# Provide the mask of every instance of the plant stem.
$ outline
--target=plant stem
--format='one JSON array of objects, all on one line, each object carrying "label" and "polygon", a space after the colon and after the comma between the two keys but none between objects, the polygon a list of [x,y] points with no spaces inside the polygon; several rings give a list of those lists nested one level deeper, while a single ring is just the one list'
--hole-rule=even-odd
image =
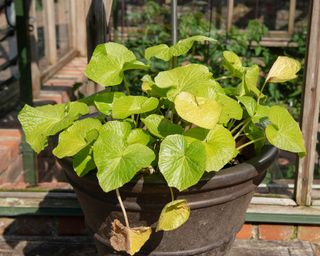
[{"label": "plant stem", "polygon": [[119,189],[116,189],[116,193],[118,201],[120,205],[122,212],[123,213],[127,229],[128,228],[130,228],[128,219],[126,211],[122,200],[120,194]]},{"label": "plant stem", "polygon": [[231,130],[231,132],[232,134],[236,132],[239,128],[247,122],[249,122],[247,121],[251,119],[249,118],[246,119],[238,124],[238,125]]},{"label": "plant stem", "polygon": [[261,138],[256,139],[248,142],[238,147],[237,146],[237,150],[239,150],[243,148],[256,142],[261,140],[265,139],[265,137],[261,137]]},{"label": "plant stem", "polygon": [[260,91],[259,95],[257,99],[257,105],[259,105],[259,102],[261,98],[262,94],[263,91],[267,82],[268,81],[265,81]]},{"label": "plant stem", "polygon": [[239,136],[244,129],[249,125],[251,120],[249,119],[251,118],[247,119],[247,120],[242,127],[234,137],[235,140],[237,137],[239,137]]},{"label": "plant stem", "polygon": [[173,191],[171,187],[169,187],[170,192],[171,196],[171,200],[174,201],[174,195]]}]

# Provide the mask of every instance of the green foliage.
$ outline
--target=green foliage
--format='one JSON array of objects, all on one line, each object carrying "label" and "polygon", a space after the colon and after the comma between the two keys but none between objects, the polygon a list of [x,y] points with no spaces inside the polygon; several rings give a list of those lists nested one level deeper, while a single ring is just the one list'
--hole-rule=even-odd
[{"label": "green foliage", "polygon": [[[143,78],[139,85],[139,95],[132,95],[133,82],[128,78],[132,68],[146,67],[125,47],[116,43],[98,45],[86,70],[87,77],[106,86],[112,86],[113,91],[103,91],[80,100],[66,104],[44,106],[35,108],[26,105],[18,115],[29,142],[35,150],[39,151],[45,147],[48,137],[60,133],[58,146],[53,151],[57,157],[72,157],[75,170],[79,176],[83,176],[94,169],[101,188],[106,192],[116,190],[132,180],[137,175],[150,175],[154,172],[163,177],[169,186],[183,191],[198,183],[205,172],[219,171],[227,164],[232,163],[234,158],[243,154],[243,148],[253,144],[258,152],[267,141],[279,148],[304,155],[305,149],[301,132],[298,125],[288,111],[279,105],[269,107],[267,95],[263,94],[264,89],[269,87],[271,82],[280,87],[279,83],[294,79],[300,68],[300,63],[288,57],[278,57],[264,80],[263,85],[259,86],[260,74],[257,64],[249,64],[232,51],[223,51],[223,60],[219,63],[226,68],[222,82],[229,85],[222,87],[206,65],[192,63],[156,72],[152,70],[154,57],[170,62],[172,57],[187,53],[194,42],[204,37],[194,37],[180,41],[177,45],[163,48],[168,53],[159,52],[159,45],[153,48],[152,54],[148,54],[151,70],[144,70]],[[171,230],[179,227],[188,219],[189,209],[185,200],[177,200],[166,205],[160,217],[158,230]],[[95,107],[99,114],[98,118],[86,118],[78,120],[80,116],[89,113],[89,106]],[[149,232],[136,249],[127,249],[132,253],[139,249],[149,236]],[[139,234],[128,232],[139,240]],[[122,92],[123,85],[127,93]]]}]

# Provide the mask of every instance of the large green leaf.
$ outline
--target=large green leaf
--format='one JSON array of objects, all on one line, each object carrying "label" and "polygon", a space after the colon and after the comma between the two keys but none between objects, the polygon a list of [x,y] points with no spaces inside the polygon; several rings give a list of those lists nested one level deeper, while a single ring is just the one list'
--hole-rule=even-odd
[{"label": "large green leaf", "polygon": [[197,35],[198,36],[193,36],[179,41],[174,45],[170,47],[166,44],[162,44],[150,47],[145,50],[145,58],[149,60],[150,58],[155,57],[162,60],[167,61],[169,61],[172,57],[177,56],[179,56],[185,54],[190,50],[194,43],[194,42],[215,41],[214,39],[205,36]]},{"label": "large green leaf", "polygon": [[269,106],[262,105],[258,104],[260,105],[257,105],[256,109],[255,114],[252,118],[252,122],[255,123],[260,123],[264,121],[264,119],[265,119],[269,116],[270,108]]},{"label": "large green leaf", "polygon": [[150,75],[144,75],[141,80],[142,80],[142,86],[141,84],[142,91],[146,92],[149,96],[158,97],[166,97],[166,92],[167,94],[168,89],[159,88],[152,79]]},{"label": "large green leaf", "polygon": [[255,99],[249,96],[240,96],[236,98],[238,99],[240,103],[242,103],[245,108],[250,116],[254,116],[257,107],[257,103]]},{"label": "large green leaf", "polygon": [[49,105],[37,107],[32,107],[26,104],[23,109],[19,112],[18,118],[20,122],[25,133],[27,142],[30,144],[34,151],[38,153],[47,146],[48,137],[55,134],[68,127],[76,120],[82,115],[88,114],[89,110],[87,105],[83,103],[75,102],[71,102],[65,104]]},{"label": "large green leaf", "polygon": [[138,143],[140,144],[147,145],[151,139],[149,134],[147,132],[140,128],[136,128],[138,129],[133,129],[128,136],[127,141],[128,144],[134,144]]},{"label": "large green leaf", "polygon": [[211,171],[218,171],[224,167],[230,160],[234,158],[234,155],[236,150],[235,145],[236,147],[235,141],[230,131],[221,125],[217,125],[214,129],[210,130],[204,141],[206,152],[206,171],[210,172]]},{"label": "large green leaf", "polygon": [[136,96],[125,96],[118,98],[114,99],[112,106],[112,117],[115,118],[119,119],[123,119],[133,114],[138,114],[148,112],[153,110],[157,108],[159,102],[157,98],[152,97]]},{"label": "large green leaf", "polygon": [[104,86],[112,86],[117,85],[121,83],[123,79],[123,71],[130,69],[145,69],[146,67],[143,63],[137,62],[134,54],[124,46],[120,44],[112,42],[107,43],[98,45],[95,49],[88,65],[85,71],[86,76],[92,80]]},{"label": "large green leaf", "polygon": [[243,114],[243,110],[240,104],[235,100],[223,94],[219,94],[216,96],[216,100],[222,107],[222,109],[219,121],[221,123],[225,123],[229,122],[230,119],[234,119],[239,120],[241,119]]},{"label": "large green leaf", "polygon": [[169,100],[173,101],[178,94],[183,91],[188,92],[196,96],[204,96],[208,95],[208,91],[214,91],[216,83],[212,79],[212,75],[206,66],[198,64],[191,64],[184,66],[175,68],[171,70],[160,72],[155,78],[155,82],[158,87],[163,88],[170,88],[170,90],[167,94]]},{"label": "large green leaf", "polygon": [[189,93],[185,92],[181,92],[175,99],[174,104],[175,102],[175,108],[179,116],[185,120],[194,124],[202,128],[211,129],[218,123],[222,109],[220,104],[214,100],[206,98],[200,97],[196,97]]},{"label": "large green leaf", "polygon": [[241,59],[233,52],[231,51],[224,51],[223,53],[224,61],[224,65],[227,70],[230,71],[231,74],[237,77],[242,78],[243,75],[245,71],[245,69],[242,65]]},{"label": "large green leaf", "polygon": [[297,60],[284,56],[279,56],[275,62],[272,66],[267,76],[266,81],[266,82],[279,83],[294,79],[298,76],[296,74],[301,68],[301,64]]},{"label": "large green leaf", "polygon": [[122,186],[133,178],[137,172],[143,168],[149,167],[151,163],[155,158],[154,152],[146,146],[138,143],[129,145],[128,146],[127,139],[131,131],[131,127],[128,122],[112,121],[104,125],[100,130],[100,134],[93,147],[94,155],[94,160],[98,169],[97,176],[101,188],[106,192],[113,190]]},{"label": "large green leaf", "polygon": [[86,175],[87,173],[96,168],[96,166],[93,159],[93,150],[92,145],[88,145],[77,153],[77,154],[73,156],[73,167],[77,174],[77,175],[81,177]]},{"label": "large green leaf", "polygon": [[207,129],[202,128],[198,127],[193,127],[195,128],[192,128],[183,133],[183,135],[189,137],[194,138],[201,141],[202,141],[203,139],[204,141],[207,136],[209,132],[209,130]]},{"label": "large green leaf", "polygon": [[203,174],[205,169],[206,157],[205,148],[201,141],[194,141],[189,143],[183,135],[168,135],[162,142],[160,146],[159,157],[159,161],[158,165],[160,170],[167,182],[169,186],[174,187],[181,191],[197,183],[200,179]]},{"label": "large green leaf", "polygon": [[244,77],[245,87],[246,91],[251,92],[258,96],[260,93],[259,88],[258,90],[257,86],[259,79],[259,73],[260,71],[258,65],[253,65],[253,66],[246,68],[245,74]]},{"label": "large green leaf", "polygon": [[168,231],[176,229],[183,225],[188,219],[190,215],[190,208],[187,202],[184,198],[179,200],[175,200],[165,205],[160,215],[156,231]]},{"label": "large green leaf", "polygon": [[298,124],[284,107],[276,106],[272,106],[269,112],[269,120],[273,123],[266,128],[266,135],[269,142],[280,149],[298,153],[302,155],[306,153],[303,137]]},{"label": "large green leaf", "polygon": [[89,132],[94,130],[98,131],[101,126],[101,124],[99,120],[91,118],[87,118],[82,120],[74,122],[74,124],[64,131],[59,135],[59,142],[57,146],[53,151],[53,153],[56,157],[61,158],[73,156],[76,154],[90,143],[93,141],[89,137],[90,133]]},{"label": "large green leaf", "polygon": [[112,104],[115,98],[116,99],[125,96],[125,94],[121,92],[104,92],[97,94],[94,98],[94,103],[97,109],[102,113],[106,115],[110,115],[111,113],[112,108]]},{"label": "large green leaf", "polygon": [[163,116],[161,115],[151,114],[145,118],[141,118],[141,120],[145,125],[151,134],[160,138],[163,138],[169,135],[176,134],[182,134],[184,129],[180,126],[171,122]]}]

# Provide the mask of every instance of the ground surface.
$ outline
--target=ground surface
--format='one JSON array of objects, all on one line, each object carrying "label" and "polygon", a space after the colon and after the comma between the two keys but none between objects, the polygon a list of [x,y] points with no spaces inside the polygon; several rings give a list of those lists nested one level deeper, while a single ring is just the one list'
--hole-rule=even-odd
[{"label": "ground surface", "polygon": [[[45,239],[41,237],[36,237],[32,239],[24,237],[2,237],[0,240],[0,256],[20,256],[24,255],[33,256],[95,256],[96,254],[95,247],[91,240],[86,237],[70,237]],[[237,240],[234,245],[229,255],[230,256],[316,256],[320,255],[320,251],[319,247],[308,242],[294,241],[287,242],[271,241],[243,240]]]}]

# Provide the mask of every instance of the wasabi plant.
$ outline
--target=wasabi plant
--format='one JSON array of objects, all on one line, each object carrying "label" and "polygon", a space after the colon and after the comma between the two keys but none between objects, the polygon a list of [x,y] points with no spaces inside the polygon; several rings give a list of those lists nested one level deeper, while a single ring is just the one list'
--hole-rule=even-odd
[{"label": "wasabi plant", "polygon": [[[298,124],[283,106],[265,106],[266,97],[262,92],[269,83],[281,83],[295,78],[301,66],[298,61],[284,56],[278,57],[264,80],[263,86],[258,89],[259,69],[257,65],[246,67],[234,52],[224,51],[224,67],[229,73],[224,79],[228,79],[230,86],[223,89],[206,66],[194,63],[176,67],[170,65],[172,59],[187,53],[195,42],[201,43],[205,41],[216,43],[213,39],[202,36],[195,36],[180,41],[172,46],[163,44],[147,48],[144,54],[148,64],[137,60],[134,54],[124,46],[113,42],[102,44],[97,46],[87,67],[85,73],[88,78],[108,88],[105,90],[77,101],[61,104],[36,107],[25,105],[18,117],[25,133],[27,141],[37,153],[47,146],[49,137],[59,133],[58,143],[52,152],[57,158],[72,157],[75,172],[80,176],[84,176],[90,172],[94,172],[103,191],[108,192],[115,190],[124,215],[125,226],[118,220],[114,220],[111,241],[112,246],[119,251],[125,251],[131,255],[136,254],[151,235],[151,227],[130,227],[119,189],[138,175],[152,175],[157,172],[160,178],[165,180],[172,195],[172,201],[165,205],[160,215],[156,231],[169,231],[177,228],[186,222],[190,214],[190,209],[187,201],[183,199],[175,200],[172,188],[182,191],[196,184],[206,172],[218,172],[227,164],[233,164],[236,157],[249,145],[253,146],[257,153],[267,142],[281,149],[297,153],[302,157],[305,153],[304,141]],[[141,95],[130,95],[131,84],[126,78],[128,72],[134,69],[146,70],[141,85]],[[159,72],[154,78],[147,74],[154,59],[168,62],[169,69]],[[99,114],[95,117],[80,118],[89,113],[89,107],[94,107]]]}]

